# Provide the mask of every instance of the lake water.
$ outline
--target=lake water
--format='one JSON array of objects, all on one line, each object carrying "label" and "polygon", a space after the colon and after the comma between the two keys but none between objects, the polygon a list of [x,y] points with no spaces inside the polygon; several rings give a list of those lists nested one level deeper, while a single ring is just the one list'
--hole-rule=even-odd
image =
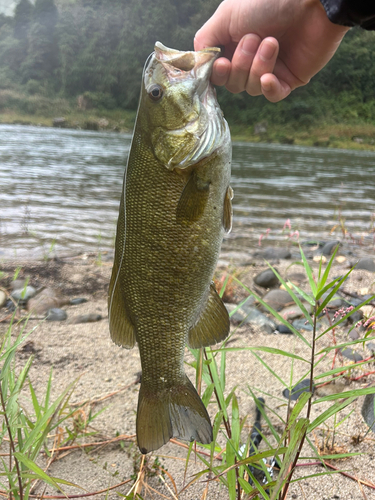
[{"label": "lake water", "polygon": [[[131,136],[127,134],[6,125],[0,125],[0,257],[45,255],[52,252],[65,253],[84,251],[97,252],[112,249],[121,192],[124,167],[130,146]],[[286,239],[290,231],[282,230],[287,219],[291,221],[292,232],[299,231],[300,239],[332,239],[330,232],[338,222],[338,218],[345,219],[346,230],[357,238],[363,237],[369,242],[373,236],[375,205],[375,153],[266,144],[233,143],[232,185],[235,194],[233,231],[224,241],[223,250],[251,250],[258,248],[259,238],[263,234],[262,245],[274,245]],[[337,227],[333,237],[341,237],[341,231]]]}]

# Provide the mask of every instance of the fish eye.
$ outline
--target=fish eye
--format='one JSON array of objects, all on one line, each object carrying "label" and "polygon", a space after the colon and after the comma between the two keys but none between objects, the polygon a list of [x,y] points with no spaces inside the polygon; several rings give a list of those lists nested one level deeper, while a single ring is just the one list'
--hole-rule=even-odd
[{"label": "fish eye", "polygon": [[163,95],[163,89],[160,85],[156,84],[154,84],[149,88],[148,93],[149,97],[154,101],[157,101],[161,99]]}]

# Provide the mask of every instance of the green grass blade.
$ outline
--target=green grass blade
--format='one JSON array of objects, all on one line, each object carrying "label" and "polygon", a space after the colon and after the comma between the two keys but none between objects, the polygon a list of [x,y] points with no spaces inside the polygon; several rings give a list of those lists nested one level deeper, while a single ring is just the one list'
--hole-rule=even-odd
[{"label": "green grass blade", "polygon": [[360,396],[370,394],[374,394],[375,392],[375,387],[368,387],[366,388],[360,388],[342,393],[334,394],[322,397],[316,400],[312,403],[313,405],[318,404],[325,401],[332,401],[337,399],[341,399],[346,398],[344,399],[352,398],[352,397],[356,398]]},{"label": "green grass blade", "polygon": [[322,413],[314,420],[310,424],[308,428],[307,433],[311,432],[317,427],[323,423],[329,418],[333,415],[336,414],[350,404],[356,399],[355,397],[351,397],[342,402],[337,402],[335,403],[329,408]]},{"label": "green grass blade", "polygon": [[309,282],[311,290],[315,299],[317,292],[317,288],[313,275],[312,270],[309,265],[303,251],[301,245],[300,247],[300,251],[305,271],[307,275]]},{"label": "green grass blade", "polygon": [[296,422],[291,430],[290,437],[290,442],[287,450],[285,454],[283,462],[277,479],[275,488],[272,490],[271,500],[276,500],[281,490],[284,485],[286,480],[290,473],[290,468],[294,462],[298,452],[300,446],[304,439],[309,423],[308,419],[302,418]]},{"label": "green grass blade", "polygon": [[339,247],[339,243],[335,248],[333,253],[327,265],[324,273],[322,278],[320,278],[321,274],[321,270],[322,258],[320,261],[319,278],[319,282],[317,288],[317,294],[316,299],[319,299],[319,295],[327,280],[333,263]]},{"label": "green grass blade", "polygon": [[212,378],[212,380],[215,386],[215,392],[217,396],[219,404],[220,404],[220,408],[223,412],[225,420],[228,420],[228,416],[223,392],[218,374],[216,362],[213,356],[210,348],[206,348],[205,350],[207,358],[209,368]]}]

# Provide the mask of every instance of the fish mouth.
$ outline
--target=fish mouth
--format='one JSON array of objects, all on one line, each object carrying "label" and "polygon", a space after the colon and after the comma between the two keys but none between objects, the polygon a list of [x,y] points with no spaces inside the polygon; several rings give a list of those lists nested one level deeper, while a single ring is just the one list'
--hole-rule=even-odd
[{"label": "fish mouth", "polygon": [[157,60],[163,63],[166,73],[170,81],[186,77],[186,73],[191,73],[194,78],[197,82],[197,86],[196,90],[199,95],[203,94],[207,88],[212,71],[214,61],[220,56],[221,49],[216,47],[206,48],[199,51],[188,51],[184,52],[169,48],[165,46],[160,42],[156,42],[155,47],[155,56]]}]

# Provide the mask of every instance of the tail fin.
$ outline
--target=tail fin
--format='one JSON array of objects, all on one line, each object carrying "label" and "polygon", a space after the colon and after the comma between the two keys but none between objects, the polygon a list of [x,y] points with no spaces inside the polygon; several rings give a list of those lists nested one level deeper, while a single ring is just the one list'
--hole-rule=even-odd
[{"label": "tail fin", "polygon": [[157,392],[145,387],[143,383],[140,388],[137,415],[137,438],[140,451],[144,454],[157,449],[166,443],[173,437],[178,437],[183,440],[190,441],[196,440],[201,443],[207,444],[212,441],[212,426],[206,409],[190,380],[185,375],[185,381],[181,384],[170,387]]}]

